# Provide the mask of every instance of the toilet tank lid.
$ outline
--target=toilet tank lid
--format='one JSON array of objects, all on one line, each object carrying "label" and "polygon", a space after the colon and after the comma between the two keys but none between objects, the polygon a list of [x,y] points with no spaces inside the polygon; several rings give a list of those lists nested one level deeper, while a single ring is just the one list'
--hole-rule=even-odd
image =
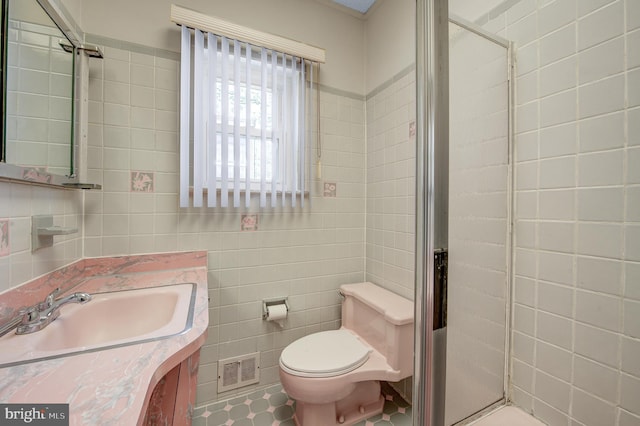
[{"label": "toilet tank lid", "polygon": [[402,325],[409,324],[414,322],[414,306],[413,302],[403,297],[389,291],[370,282],[364,282],[353,284],[345,284],[341,286],[341,290],[344,295],[356,298],[364,303],[384,316],[387,321],[395,325]]}]

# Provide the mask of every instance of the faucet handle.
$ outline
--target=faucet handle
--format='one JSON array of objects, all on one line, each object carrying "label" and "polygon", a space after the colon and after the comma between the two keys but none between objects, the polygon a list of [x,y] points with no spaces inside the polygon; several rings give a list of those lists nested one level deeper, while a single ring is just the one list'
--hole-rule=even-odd
[{"label": "faucet handle", "polygon": [[18,314],[22,317],[21,324],[29,324],[39,319],[39,310],[37,306],[33,306],[29,307],[24,307],[19,310]]},{"label": "faucet handle", "polygon": [[44,301],[38,304],[38,309],[41,311],[48,309],[52,306],[56,296],[60,293],[61,289],[59,287],[54,290],[46,297]]}]

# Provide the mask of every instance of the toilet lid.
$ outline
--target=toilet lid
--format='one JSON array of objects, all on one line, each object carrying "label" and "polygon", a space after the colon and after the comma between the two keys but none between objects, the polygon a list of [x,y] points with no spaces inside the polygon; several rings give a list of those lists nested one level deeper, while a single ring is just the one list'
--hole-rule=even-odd
[{"label": "toilet lid", "polygon": [[290,374],[303,377],[328,377],[340,375],[356,369],[367,361],[371,349],[363,344],[354,334],[345,330],[336,330],[314,333],[301,338],[288,345],[283,351],[280,358],[280,366]]}]

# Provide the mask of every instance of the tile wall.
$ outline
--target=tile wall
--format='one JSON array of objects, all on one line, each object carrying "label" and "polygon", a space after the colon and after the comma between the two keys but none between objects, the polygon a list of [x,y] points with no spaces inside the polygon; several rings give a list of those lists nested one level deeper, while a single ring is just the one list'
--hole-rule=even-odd
[{"label": "tile wall", "polygon": [[58,43],[62,34],[58,29],[42,25],[11,20],[9,24],[7,52],[9,64],[7,71],[7,106],[8,110],[6,127],[7,163],[41,168],[50,173],[64,175],[69,173],[69,141],[71,133],[71,91],[72,55],[62,50]]},{"label": "tile wall", "polygon": [[564,0],[546,1],[522,0],[506,11],[489,14],[485,27],[517,42],[515,181],[515,289],[512,380],[514,402],[551,425],[640,425],[640,221],[640,174],[640,94],[640,3],[635,0]]},{"label": "tile wall", "polygon": [[415,66],[410,66],[370,93],[367,97],[367,208],[366,235],[366,279],[410,299],[414,298],[415,193]]},{"label": "tile wall", "polygon": [[[0,293],[49,272],[82,258],[82,205],[83,191],[52,188],[1,181],[0,186],[0,254]],[[55,225],[78,228],[79,233],[54,237],[54,246],[47,248],[43,248],[31,253],[31,215],[52,214]]]},{"label": "tile wall", "polygon": [[[261,355],[260,386],[278,382],[278,362],[280,351],[289,343],[305,334],[339,327],[340,301],[337,290],[340,284],[364,280],[365,162],[364,100],[356,95],[322,87],[320,97],[322,157],[322,179],[314,179],[311,202],[302,210],[275,211],[260,208],[221,210],[178,208],[178,113],[178,59],[177,54],[90,35],[88,41],[105,47],[105,60],[90,62],[89,179],[103,184],[103,192],[87,193],[85,256],[96,256],[198,249],[208,251],[210,302],[211,309],[209,336],[202,353],[196,404],[201,405],[252,390],[248,388],[217,394],[217,360],[258,351]],[[291,310],[283,328],[261,320],[262,299],[288,295]],[[325,197],[325,181],[332,189]]]},{"label": "tile wall", "polygon": [[[414,296],[415,192],[415,66],[410,66],[375,89],[367,97],[366,113],[367,137],[367,173],[366,266],[366,279],[413,301]],[[411,400],[412,390],[412,381],[410,377],[393,386],[406,400]]]},{"label": "tile wall", "polygon": [[[9,161],[43,167],[48,165],[51,172],[68,173],[68,168],[55,169],[59,165],[68,163],[68,148],[61,142],[68,143],[69,122],[63,112],[67,110],[70,79],[70,56],[59,49],[59,30],[41,25],[12,21],[9,26],[9,42],[12,46],[8,54],[13,55],[12,62],[21,68],[8,73],[8,86],[15,91],[7,97],[7,108],[25,113],[8,117],[7,130],[8,147],[7,154]],[[0,293],[80,259],[83,255],[83,191],[22,184],[0,180]],[[54,246],[31,253],[31,216],[51,213],[55,225],[80,229],[78,233],[54,237]],[[16,153],[11,139],[16,137],[27,141],[28,148]],[[52,0],[62,11],[67,10],[56,0]],[[77,29],[76,23],[71,19],[68,24]],[[51,101],[43,100],[45,95],[52,95]]]}]

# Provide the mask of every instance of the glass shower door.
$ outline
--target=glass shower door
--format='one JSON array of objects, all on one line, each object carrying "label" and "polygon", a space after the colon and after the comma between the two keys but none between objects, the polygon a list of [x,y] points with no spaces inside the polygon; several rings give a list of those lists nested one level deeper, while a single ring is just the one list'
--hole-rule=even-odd
[{"label": "glass shower door", "polygon": [[473,24],[461,22],[465,27],[449,23],[449,144],[448,299],[445,424],[454,424],[503,399],[505,395],[505,377],[507,358],[510,245],[510,215],[509,126],[508,43],[497,37],[493,39],[469,30]]},{"label": "glass shower door", "polygon": [[512,90],[509,83],[510,43],[460,18],[449,16],[447,0],[417,0],[416,51],[417,124],[416,143],[416,317],[413,424],[417,426],[448,426],[467,421],[487,408],[505,401],[508,367],[511,242],[511,196],[510,147]]}]

